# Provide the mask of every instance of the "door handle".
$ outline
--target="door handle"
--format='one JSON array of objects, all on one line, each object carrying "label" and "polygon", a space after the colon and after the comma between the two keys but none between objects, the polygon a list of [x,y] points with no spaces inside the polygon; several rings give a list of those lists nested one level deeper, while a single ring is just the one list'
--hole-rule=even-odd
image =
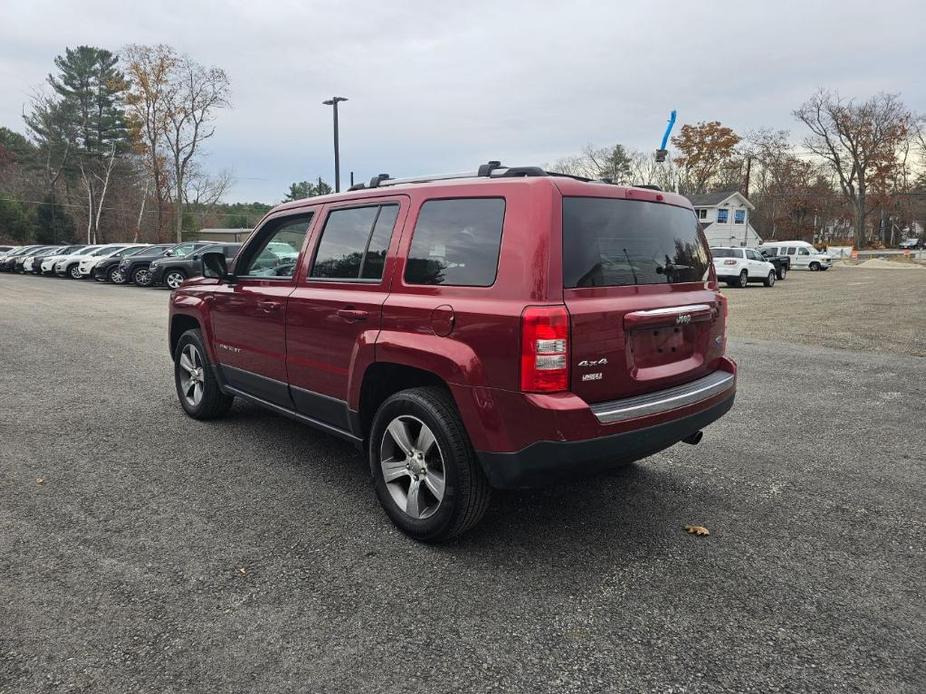
[{"label": "door handle", "polygon": [[269,301],[259,301],[257,305],[260,310],[269,313],[273,312],[279,309],[283,305],[279,302]]},{"label": "door handle", "polygon": [[346,309],[340,309],[336,312],[339,317],[349,322],[363,321],[367,319],[368,315],[368,312],[363,310],[350,309],[344,308]]}]

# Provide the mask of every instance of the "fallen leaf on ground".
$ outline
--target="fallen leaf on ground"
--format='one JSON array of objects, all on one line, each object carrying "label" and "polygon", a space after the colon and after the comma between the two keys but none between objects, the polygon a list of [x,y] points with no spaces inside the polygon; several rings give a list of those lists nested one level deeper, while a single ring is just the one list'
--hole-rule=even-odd
[{"label": "fallen leaf on ground", "polygon": [[35,479],[37,485],[43,485],[45,482],[45,478],[41,477],[39,477]]},{"label": "fallen leaf on ground", "polygon": [[685,530],[690,534],[701,536],[709,536],[710,534],[709,530],[706,527],[693,525],[686,525]]}]

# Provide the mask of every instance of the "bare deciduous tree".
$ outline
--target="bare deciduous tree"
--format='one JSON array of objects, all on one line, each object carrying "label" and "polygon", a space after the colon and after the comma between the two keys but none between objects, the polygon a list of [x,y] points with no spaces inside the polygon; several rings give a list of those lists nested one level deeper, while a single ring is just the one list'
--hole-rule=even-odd
[{"label": "bare deciduous tree", "polygon": [[871,179],[898,165],[898,153],[910,134],[914,120],[911,113],[896,94],[881,93],[860,104],[825,90],[820,90],[794,112],[794,116],[808,127],[812,134],[804,141],[807,147],[826,162],[836,175],[843,195],[853,208],[855,219],[855,242],[859,249],[866,243],[866,218],[870,211],[867,198]]},{"label": "bare deciduous tree", "polygon": [[[175,50],[169,46],[161,44],[155,46],[129,45],[123,51],[127,75],[130,81],[130,89],[126,99],[128,121],[135,149],[140,154],[144,156],[156,204],[157,227],[155,240],[159,240],[164,227],[164,207],[169,194],[169,182],[166,174],[163,135],[166,126],[167,94],[171,87],[172,74],[180,59]],[[144,205],[138,219],[140,227]],[[146,182],[145,186],[146,194],[150,184]]]},{"label": "bare deciduous tree", "polygon": [[170,87],[165,96],[166,116],[164,135],[170,155],[173,171],[176,241],[182,241],[183,210],[186,198],[190,170],[203,142],[212,137],[215,131],[212,122],[217,110],[228,106],[229,81],[225,72],[217,67],[206,67],[184,56],[175,67],[174,74]]}]

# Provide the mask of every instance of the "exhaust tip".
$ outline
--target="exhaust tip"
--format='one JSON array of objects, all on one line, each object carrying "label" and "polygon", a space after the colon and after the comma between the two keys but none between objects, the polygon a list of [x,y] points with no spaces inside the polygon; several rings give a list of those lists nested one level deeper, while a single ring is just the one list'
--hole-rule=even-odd
[{"label": "exhaust tip", "polygon": [[695,445],[699,444],[703,437],[703,431],[700,430],[690,435],[682,440],[683,442],[691,445]]}]

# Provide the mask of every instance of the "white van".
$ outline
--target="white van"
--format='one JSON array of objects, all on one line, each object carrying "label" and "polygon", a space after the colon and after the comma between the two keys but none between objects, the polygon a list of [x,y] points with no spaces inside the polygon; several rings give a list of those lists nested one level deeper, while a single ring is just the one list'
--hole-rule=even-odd
[{"label": "white van", "polygon": [[832,258],[828,254],[822,253],[809,243],[804,241],[781,241],[779,242],[769,242],[758,245],[759,251],[768,254],[786,256],[790,257],[790,269],[808,269],[814,271],[824,271],[832,267]]}]

